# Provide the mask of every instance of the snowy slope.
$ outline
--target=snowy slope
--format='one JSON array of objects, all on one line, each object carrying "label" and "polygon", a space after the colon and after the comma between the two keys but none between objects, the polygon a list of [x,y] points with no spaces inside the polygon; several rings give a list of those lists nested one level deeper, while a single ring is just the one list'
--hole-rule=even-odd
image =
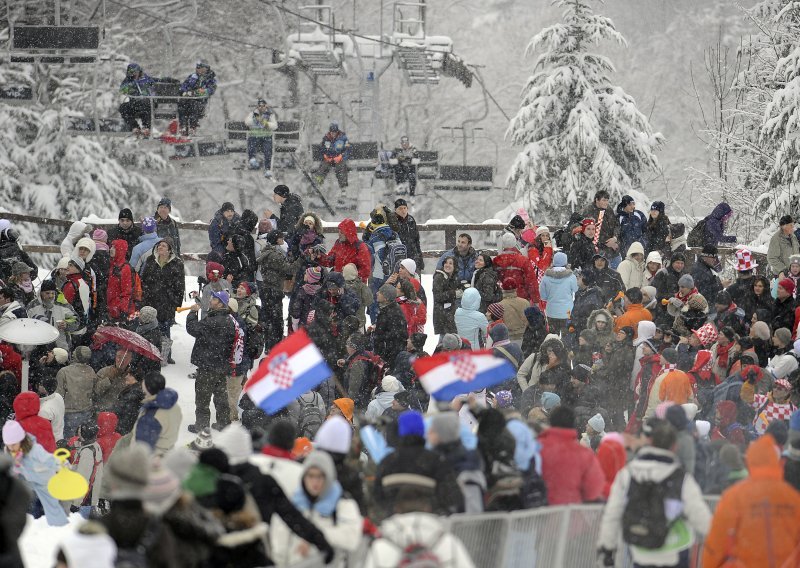
[{"label": "snowy slope", "polygon": [[[186,311],[176,316],[177,325],[172,328],[173,348],[173,357],[177,364],[167,366],[162,369],[168,385],[179,393],[179,405],[183,413],[183,421],[178,440],[178,444],[188,445],[195,437],[185,428],[194,422],[194,381],[187,377],[194,369],[189,360],[194,339],[185,332]],[[66,534],[81,522],[80,516],[76,514],[70,516],[71,525],[64,527],[49,527],[43,518],[36,520],[29,516],[27,527],[20,540],[24,563],[29,568],[51,568],[54,564],[55,556],[58,544]],[[438,339],[433,335],[432,305],[428,305],[426,331],[428,338],[425,350],[430,353],[435,347]],[[433,298],[432,287],[432,275],[423,275],[422,283],[430,302]],[[196,277],[186,277],[186,289],[191,290],[197,287]],[[288,299],[284,304],[284,312],[288,307]]]}]

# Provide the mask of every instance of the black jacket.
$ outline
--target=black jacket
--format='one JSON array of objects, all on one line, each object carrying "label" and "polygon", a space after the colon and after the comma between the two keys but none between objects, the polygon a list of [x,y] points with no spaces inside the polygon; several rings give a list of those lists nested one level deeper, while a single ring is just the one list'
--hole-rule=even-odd
[{"label": "black jacket", "polygon": [[575,293],[573,308],[571,314],[571,320],[576,332],[576,336],[586,328],[588,318],[592,312],[603,307],[603,299],[601,290],[597,286],[593,285],[579,290]]},{"label": "black jacket", "polygon": [[185,283],[184,266],[182,260],[173,254],[168,262],[162,268],[158,263],[155,254],[148,257],[140,273],[143,295],[143,305],[148,305],[157,309],[159,322],[173,321],[175,317],[175,309],[181,305],[184,299]]},{"label": "black jacket", "polygon": [[200,369],[224,373],[230,373],[231,369],[230,363],[235,339],[235,328],[227,309],[210,310],[204,319],[198,320],[198,312],[190,311],[186,323],[187,332],[196,339],[192,351],[190,361]]},{"label": "black jacket", "polygon": [[574,270],[579,268],[582,269],[590,269],[592,266],[592,259],[596,251],[593,241],[588,238],[583,233],[576,235],[570,247],[568,256],[571,268]]},{"label": "black jacket", "polygon": [[775,299],[771,329],[775,330],[782,328],[788,328],[790,331],[794,329],[794,313],[796,305],[794,298],[790,297],[783,301]]},{"label": "black jacket", "polygon": [[6,458],[6,462],[0,464],[0,503],[3,513],[0,517],[0,566],[11,568],[24,568],[18,546],[18,540],[22,533],[26,523],[26,515],[32,494],[22,479],[11,475],[12,459]]},{"label": "black jacket", "polygon": [[694,280],[695,286],[700,293],[707,301],[710,306],[714,304],[717,293],[723,289],[717,274],[704,262],[702,258],[698,257],[691,271],[691,274]]},{"label": "black jacket", "polygon": [[373,336],[374,351],[388,365],[393,366],[397,356],[401,351],[405,350],[408,337],[406,319],[399,305],[395,302],[391,302],[380,308],[375,325]]},{"label": "black jacket", "polygon": [[133,248],[139,243],[139,238],[142,234],[141,227],[134,222],[128,230],[124,230],[119,226],[114,227],[109,230],[107,241],[110,245],[115,240],[120,239],[124,240],[128,243],[128,247],[126,255],[126,260],[129,262]]},{"label": "black jacket", "polygon": [[481,295],[480,313],[486,313],[490,304],[502,301],[502,293],[498,285],[498,275],[496,270],[492,266],[487,266],[476,270],[473,276],[473,285]]},{"label": "black jacket", "polygon": [[[144,511],[141,501],[135,500],[117,500],[113,502],[109,513],[99,518],[99,522],[104,525],[109,535],[115,542],[118,549],[135,549],[140,543],[148,526],[156,520]],[[182,565],[177,558],[175,540],[170,528],[165,523],[159,523],[156,541],[147,552],[148,567],[153,568],[170,568]]]},{"label": "black jacket", "polygon": [[288,237],[294,230],[299,220],[302,216],[304,212],[304,208],[302,203],[300,197],[294,194],[290,193],[280,208],[280,219],[273,215],[271,219],[277,219],[277,229],[282,232]]},{"label": "black jacket", "polygon": [[644,235],[646,245],[645,250],[645,256],[654,250],[660,252],[668,248],[666,239],[669,235],[669,218],[663,213],[655,220],[649,217],[645,226]]},{"label": "black jacket", "polygon": [[620,291],[624,291],[624,286],[618,272],[607,267],[600,270],[594,268],[593,272],[595,276],[595,283],[602,293],[603,301],[606,303],[612,300]]},{"label": "black jacket", "polygon": [[[433,276],[433,285],[432,289],[433,297],[433,319],[434,333],[439,334],[456,333],[456,327],[454,317],[457,305],[456,291],[460,288],[460,284],[454,275],[449,277],[441,270],[436,270]],[[446,303],[450,306],[445,307]]]},{"label": "black jacket", "polygon": [[[382,460],[377,469],[373,496],[378,507],[382,510],[383,516],[388,516],[393,513],[396,500],[407,492],[429,498],[432,503],[433,514],[447,515],[463,510],[463,495],[457,483],[454,470],[441,455],[426,449],[424,438],[417,436],[406,436],[401,438],[397,448]],[[409,478],[403,474],[417,476]]]},{"label": "black jacket", "polygon": [[412,215],[409,214],[404,218],[397,217],[397,224],[396,231],[401,241],[405,244],[407,251],[407,257],[413,259],[416,264],[417,270],[420,274],[424,268],[424,262],[420,242],[420,236],[416,221]]},{"label": "black jacket", "polygon": [[97,250],[89,263],[87,263],[87,267],[93,270],[96,278],[95,282],[97,298],[97,304],[93,314],[96,321],[105,321],[107,318],[107,288],[111,261],[109,251],[101,250]]},{"label": "black jacket", "polygon": [[[138,382],[132,385],[125,386],[120,393],[116,402],[113,408],[113,412],[118,416],[117,432],[123,435],[127,434],[132,431],[134,425],[138,417],[144,395],[141,384],[142,383]],[[136,377],[140,379],[143,377]]]}]

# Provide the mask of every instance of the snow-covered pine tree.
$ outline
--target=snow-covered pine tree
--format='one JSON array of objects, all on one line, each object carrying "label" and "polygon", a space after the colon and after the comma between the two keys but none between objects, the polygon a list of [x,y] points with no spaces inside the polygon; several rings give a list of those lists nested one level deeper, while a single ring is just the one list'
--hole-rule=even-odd
[{"label": "snow-covered pine tree", "polygon": [[659,168],[655,151],[663,141],[662,134],[653,132],[646,117],[639,111],[633,98],[609,79],[615,68],[607,57],[588,50],[603,40],[627,45],[609,18],[593,13],[588,0],[556,0],[555,4],[563,8],[563,22],[547,27],[531,40],[526,53],[540,52],[532,75],[525,86],[520,110],[510,123],[507,133],[513,144],[523,146],[509,172],[507,183],[515,189],[516,197],[529,211],[544,221],[557,222],[570,211],[581,208],[596,191],[602,189],[609,191],[613,202],[630,189],[640,187],[640,174],[643,170]]},{"label": "snow-covered pine tree", "polygon": [[788,212],[795,212],[800,204],[800,193],[795,186],[800,178],[800,141],[796,132],[800,124],[800,41],[800,3],[786,0],[770,0],[759,5],[766,14],[773,13],[774,26],[762,33],[769,41],[769,46],[777,57],[774,67],[774,73],[768,82],[775,87],[764,112],[759,141],[761,145],[771,150],[772,159],[768,163],[766,183],[757,200],[759,210],[763,211],[767,221],[775,221]]}]

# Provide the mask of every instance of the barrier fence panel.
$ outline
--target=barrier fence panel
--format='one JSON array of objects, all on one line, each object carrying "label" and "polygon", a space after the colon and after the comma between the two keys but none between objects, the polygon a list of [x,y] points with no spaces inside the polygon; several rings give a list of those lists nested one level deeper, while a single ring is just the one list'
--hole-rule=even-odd
[{"label": "barrier fence panel", "polygon": [[511,515],[507,513],[485,513],[481,515],[455,515],[450,518],[450,532],[461,539],[477,568],[501,567],[505,565],[503,560],[506,552],[506,545]]}]

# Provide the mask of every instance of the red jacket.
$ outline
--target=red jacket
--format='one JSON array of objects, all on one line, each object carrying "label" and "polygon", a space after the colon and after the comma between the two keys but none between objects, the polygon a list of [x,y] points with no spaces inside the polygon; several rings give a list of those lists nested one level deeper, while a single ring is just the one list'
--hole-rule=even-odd
[{"label": "red jacket", "polygon": [[366,244],[359,240],[356,227],[353,220],[346,218],[338,225],[339,230],[345,235],[345,242],[338,239],[329,253],[319,259],[320,266],[333,267],[335,271],[341,273],[343,268],[348,264],[354,264],[357,268],[359,277],[366,283],[371,273],[372,261],[370,253]]},{"label": "red jacket", "polygon": [[0,364],[0,368],[4,371],[11,371],[15,376],[17,380],[17,385],[18,389],[21,389],[22,370],[22,357],[10,344],[0,343],[0,355],[2,355],[2,364]]},{"label": "red jacket", "polygon": [[404,296],[400,296],[397,301],[407,321],[408,337],[415,333],[424,333],[424,328],[426,321],[426,306],[421,302],[409,302]]},{"label": "red jacket", "polygon": [[111,246],[116,250],[115,255],[111,260],[111,265],[109,269],[107,288],[107,301],[109,317],[115,320],[126,319],[135,312],[135,306],[132,300],[132,268],[126,261],[128,246],[127,240],[115,239]]},{"label": "red jacket", "polygon": [[579,444],[576,429],[551,427],[542,432],[538,438],[541,443],[542,477],[547,486],[548,505],[577,504],[597,501],[602,498],[606,479],[599,463],[592,450]]},{"label": "red jacket", "polygon": [[40,408],[40,400],[38,395],[30,391],[19,393],[13,403],[14,412],[17,420],[25,431],[35,437],[37,442],[50,454],[56,450],[56,443],[50,421],[38,415]]},{"label": "red jacket", "polygon": [[[493,266],[496,270],[498,274],[498,281],[502,284],[507,279],[512,279],[516,285],[517,295],[522,298],[539,302],[538,284],[535,271],[530,261],[515,248],[508,248],[501,251],[503,252],[493,259]],[[508,289],[504,284],[502,289]]]},{"label": "red jacket", "polygon": [[612,485],[618,472],[625,467],[627,460],[627,455],[624,446],[618,440],[607,435],[600,443],[597,453],[597,458],[605,477],[605,482],[603,490],[603,497],[607,499]]},{"label": "red jacket", "polygon": [[103,457],[104,464],[107,462],[118,440],[122,437],[120,433],[116,432],[116,428],[118,423],[118,418],[116,414],[112,412],[100,412],[97,417],[98,431],[97,441],[101,448]]},{"label": "red jacket", "polygon": [[553,251],[552,247],[544,247],[541,253],[536,246],[532,244],[528,249],[528,259],[539,271],[542,275],[550,267],[553,257]]}]

